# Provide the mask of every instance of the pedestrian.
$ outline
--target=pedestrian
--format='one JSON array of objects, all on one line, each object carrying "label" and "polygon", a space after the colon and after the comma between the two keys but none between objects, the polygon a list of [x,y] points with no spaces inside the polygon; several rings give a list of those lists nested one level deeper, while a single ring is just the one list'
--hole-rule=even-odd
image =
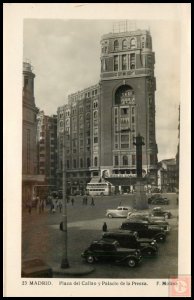
[{"label": "pedestrian", "polygon": [[102,227],[103,232],[107,232],[107,225],[105,221]]},{"label": "pedestrian", "polygon": [[62,208],[62,203],[60,199],[59,202],[59,210],[61,214]]},{"label": "pedestrian", "polygon": [[95,206],[95,205],[93,197],[92,196],[91,202],[91,206]]},{"label": "pedestrian", "polygon": [[83,198],[82,205],[85,205],[85,195]]},{"label": "pedestrian", "polygon": [[88,199],[86,195],[85,200],[85,205],[87,205]]},{"label": "pedestrian", "polygon": [[178,204],[178,196],[177,198],[177,206]]},{"label": "pedestrian", "polygon": [[71,199],[72,207],[74,204],[74,198]]}]

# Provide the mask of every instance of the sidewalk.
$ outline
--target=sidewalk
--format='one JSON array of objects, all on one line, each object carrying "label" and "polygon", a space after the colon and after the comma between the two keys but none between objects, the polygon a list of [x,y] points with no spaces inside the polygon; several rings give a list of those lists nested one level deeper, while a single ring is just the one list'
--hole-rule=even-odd
[{"label": "sidewalk", "polygon": [[44,261],[47,265],[51,267],[53,271],[53,277],[64,277],[79,276],[83,275],[88,274],[94,271],[94,268],[85,264],[82,260],[80,254],[75,251],[71,249],[71,256],[69,253],[69,268],[65,269],[60,268],[61,263],[63,251],[63,240],[64,234],[59,230],[53,230],[50,225],[60,223],[62,219],[62,214],[57,212],[54,214],[50,214],[47,209],[43,214],[37,213],[33,208],[31,215],[26,211],[23,212],[22,225],[22,260],[29,260],[36,257]]}]

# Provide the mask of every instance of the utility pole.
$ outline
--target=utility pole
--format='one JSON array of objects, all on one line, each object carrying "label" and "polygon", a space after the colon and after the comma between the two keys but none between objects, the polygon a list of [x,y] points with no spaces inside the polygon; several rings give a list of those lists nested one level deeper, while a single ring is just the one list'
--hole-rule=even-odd
[{"label": "utility pole", "polygon": [[67,255],[67,243],[68,239],[67,234],[67,206],[66,189],[66,177],[65,160],[65,129],[64,127],[63,138],[63,216],[63,224],[64,240],[63,257],[62,255],[61,267],[62,269],[70,267],[69,266]]}]

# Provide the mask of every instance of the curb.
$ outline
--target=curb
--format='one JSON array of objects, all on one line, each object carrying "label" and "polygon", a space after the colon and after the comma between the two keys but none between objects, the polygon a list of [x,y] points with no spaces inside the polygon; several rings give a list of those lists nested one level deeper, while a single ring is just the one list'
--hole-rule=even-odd
[{"label": "curb", "polygon": [[55,263],[55,264],[50,264],[51,267],[52,265],[53,277],[56,275],[72,275],[76,276],[81,275],[86,275],[93,272],[95,269],[94,267],[85,265],[84,264],[76,263],[70,263],[70,264],[69,268],[62,269],[62,268]]}]

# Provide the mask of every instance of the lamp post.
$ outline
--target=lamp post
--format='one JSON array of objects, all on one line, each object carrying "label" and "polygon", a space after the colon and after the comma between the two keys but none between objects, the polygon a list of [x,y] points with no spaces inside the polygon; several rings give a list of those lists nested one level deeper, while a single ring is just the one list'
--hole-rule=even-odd
[{"label": "lamp post", "polygon": [[67,240],[68,242],[67,233],[67,206],[66,189],[66,177],[65,160],[65,131],[64,129],[63,136],[63,216],[63,223],[64,241],[64,246],[62,259],[61,263],[61,267],[62,269],[70,267],[69,266],[67,255]]}]

